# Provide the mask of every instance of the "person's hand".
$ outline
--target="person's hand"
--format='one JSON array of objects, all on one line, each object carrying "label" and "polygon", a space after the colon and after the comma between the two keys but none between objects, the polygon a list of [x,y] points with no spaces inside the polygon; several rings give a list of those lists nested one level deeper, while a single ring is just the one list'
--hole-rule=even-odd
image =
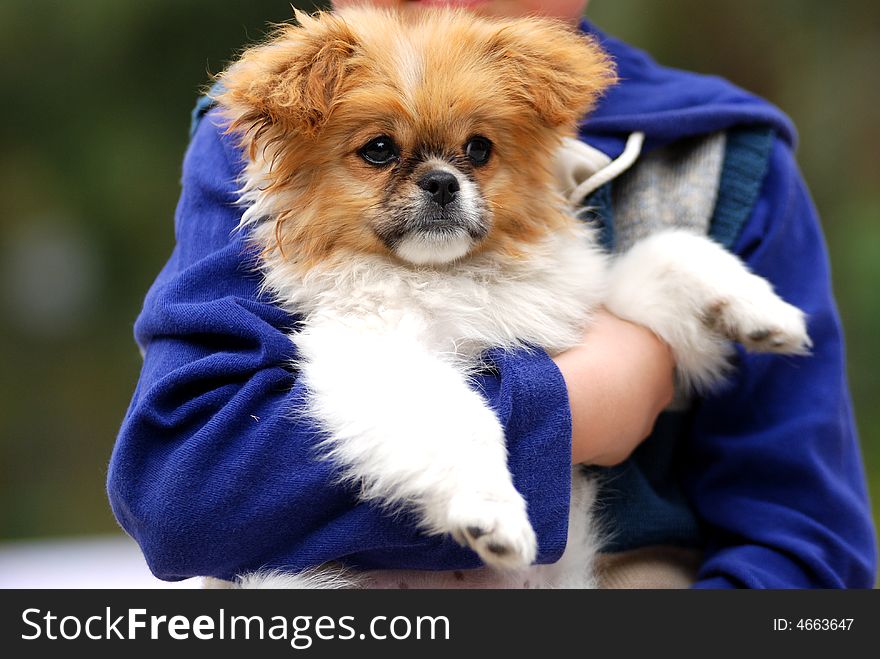
[{"label": "person's hand", "polygon": [[554,357],[567,385],[572,417],[572,464],[590,464],[602,466],[613,466],[625,460],[650,433],[659,414],[672,400],[674,393],[674,360],[669,347],[648,329],[621,319],[601,309],[586,331],[580,344]]}]

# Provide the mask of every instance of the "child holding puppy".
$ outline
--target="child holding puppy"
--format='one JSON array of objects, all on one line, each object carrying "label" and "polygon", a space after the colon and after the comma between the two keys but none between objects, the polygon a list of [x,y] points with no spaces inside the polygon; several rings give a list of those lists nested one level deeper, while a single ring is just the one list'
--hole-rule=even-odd
[{"label": "child holding puppy", "polygon": [[[571,195],[591,193],[588,203],[601,209],[609,243],[620,249],[650,230],[655,216],[631,211],[635,199],[644,204],[655,193],[670,206],[689,163],[714,174],[687,183],[680,216],[715,233],[786,299],[809,313],[815,356],[798,362],[742,355],[731,387],[672,416],[663,414],[656,433],[629,459],[672,396],[673,365],[667,349],[647,331],[606,314],[591,326],[580,346],[554,358],[527,353],[494,356],[495,373],[479,377],[479,386],[505,426],[511,472],[527,502],[540,547],[539,563],[556,561],[565,545],[569,469],[571,462],[616,467],[604,510],[615,536],[605,565],[607,585],[697,585],[703,587],[834,587],[871,585],[874,567],[873,539],[843,372],[841,336],[827,281],[827,267],[817,222],[791,157],[792,127],[779,111],[723,82],[660,68],[637,51],[598,35],[617,61],[623,84],[609,92],[581,133],[590,149],[572,154],[604,176],[575,179]],[[241,155],[210,116],[199,125],[185,163],[183,192],[176,220],[178,247],[148,296],[135,333],[145,352],[144,370],[111,461],[109,492],[116,516],[141,545],[153,572],[168,580],[203,574],[227,579],[261,567],[299,569],[334,559],[369,568],[448,569],[474,567],[476,559],[449,539],[422,536],[404,518],[391,518],[334,483],[332,465],[312,459],[317,430],[297,410],[303,401],[286,332],[296,321],[258,296],[259,280],[248,268],[234,200]],[[576,23],[587,3],[497,1],[457,3],[487,14],[543,13]],[[427,2],[375,2],[412,12]],[[639,177],[649,166],[665,177]]]}]

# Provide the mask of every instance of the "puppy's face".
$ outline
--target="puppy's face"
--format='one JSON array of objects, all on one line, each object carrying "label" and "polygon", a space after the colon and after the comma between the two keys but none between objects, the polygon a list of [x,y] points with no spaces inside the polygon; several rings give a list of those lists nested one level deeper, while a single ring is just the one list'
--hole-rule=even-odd
[{"label": "puppy's face", "polygon": [[560,214],[550,172],[556,147],[614,77],[612,65],[594,43],[561,24],[545,19],[488,20],[450,11],[427,12],[409,20],[392,13],[361,9],[312,17],[298,15],[300,26],[286,26],[275,39],[248,52],[221,77],[225,90],[218,100],[251,156],[246,176],[263,197],[267,220],[275,223],[273,250],[306,266],[356,252],[381,253],[416,265],[443,264],[491,249],[514,253],[556,228]]},{"label": "puppy's face", "polygon": [[488,235],[492,222],[492,213],[487,205],[480,179],[491,184],[486,176],[478,177],[477,168],[488,166],[492,153],[493,142],[481,133],[448,135],[446,140],[423,141],[411,126],[401,126],[392,134],[383,134],[372,138],[356,153],[369,167],[363,174],[366,188],[371,180],[379,186],[373,188],[377,211],[369,214],[368,220],[371,230],[386,248],[403,259],[417,264],[442,263],[462,257]]}]

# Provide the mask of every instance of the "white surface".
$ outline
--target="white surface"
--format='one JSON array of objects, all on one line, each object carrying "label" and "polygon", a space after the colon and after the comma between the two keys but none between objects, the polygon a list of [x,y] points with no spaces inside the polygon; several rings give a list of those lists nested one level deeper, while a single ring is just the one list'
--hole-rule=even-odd
[{"label": "white surface", "polygon": [[163,582],[152,576],[136,543],[126,536],[103,536],[80,539],[59,539],[0,543],[0,588],[53,588],[57,589],[76,588],[200,588],[200,579],[190,579],[180,582]]}]

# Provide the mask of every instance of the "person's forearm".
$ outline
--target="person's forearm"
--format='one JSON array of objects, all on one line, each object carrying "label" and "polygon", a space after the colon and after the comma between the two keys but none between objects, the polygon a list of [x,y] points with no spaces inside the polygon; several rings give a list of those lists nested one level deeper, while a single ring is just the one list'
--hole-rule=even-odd
[{"label": "person's forearm", "polygon": [[652,429],[657,416],[671,401],[674,393],[674,362],[669,348],[647,328],[619,319],[602,309],[597,315],[585,334],[581,344],[553,358],[561,372],[568,388],[572,422],[572,461],[578,463],[612,466],[625,460]]}]

